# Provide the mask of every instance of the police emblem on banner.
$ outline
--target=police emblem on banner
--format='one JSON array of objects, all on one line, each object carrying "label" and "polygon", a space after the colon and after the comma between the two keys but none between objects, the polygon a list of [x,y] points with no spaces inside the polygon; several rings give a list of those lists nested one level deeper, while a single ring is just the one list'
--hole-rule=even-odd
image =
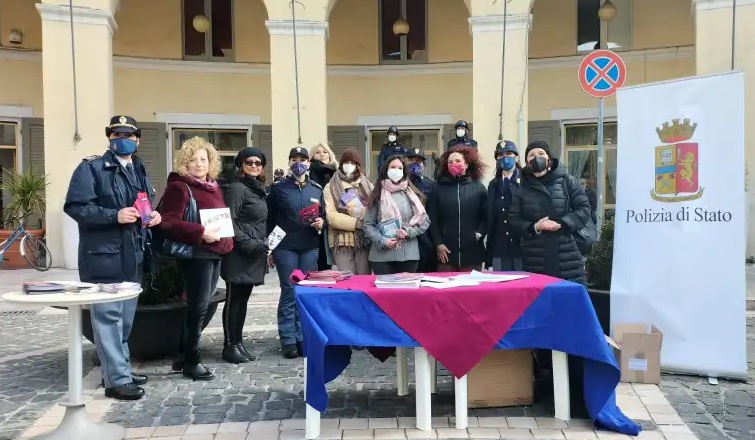
[{"label": "police emblem on banner", "polygon": [[680,119],[674,119],[670,123],[666,122],[656,129],[659,139],[665,144],[655,147],[655,187],[650,191],[651,199],[662,202],[679,202],[695,200],[701,198],[704,190],[699,183],[699,152],[698,143],[690,142],[697,127],[697,123],[692,124],[690,119],[684,119],[680,124]]}]

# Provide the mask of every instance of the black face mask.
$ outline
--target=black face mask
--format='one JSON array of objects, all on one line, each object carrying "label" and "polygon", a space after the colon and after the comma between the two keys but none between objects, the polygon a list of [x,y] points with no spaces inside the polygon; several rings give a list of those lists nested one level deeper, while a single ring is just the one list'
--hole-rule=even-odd
[{"label": "black face mask", "polygon": [[540,156],[536,156],[536,157],[530,160],[528,164],[530,168],[533,173],[538,173],[543,171],[547,169],[548,165],[548,160],[544,157]]}]

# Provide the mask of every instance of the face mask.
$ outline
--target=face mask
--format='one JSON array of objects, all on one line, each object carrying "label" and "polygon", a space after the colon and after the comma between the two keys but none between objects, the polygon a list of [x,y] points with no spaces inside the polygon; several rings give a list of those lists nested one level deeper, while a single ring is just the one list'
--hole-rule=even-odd
[{"label": "face mask", "polygon": [[392,168],[387,171],[387,176],[392,182],[396,183],[402,180],[404,176],[403,169]]},{"label": "face mask", "polygon": [[515,167],[516,162],[516,158],[514,157],[507,156],[500,159],[499,158],[499,163],[502,169],[506,171],[508,171]]},{"label": "face mask", "polygon": [[290,169],[292,173],[295,177],[300,177],[306,173],[307,171],[307,167],[305,163],[301,162],[296,162],[292,164],[291,163]]},{"label": "face mask", "polygon": [[409,166],[409,171],[413,176],[417,176],[418,177],[422,175],[423,171],[423,165],[415,162],[416,163],[410,163]]},{"label": "face mask", "polygon": [[457,137],[459,137],[460,138],[465,136],[466,132],[466,130],[462,129],[457,129],[456,132]]},{"label": "face mask", "polygon": [[393,135],[389,135],[388,138],[389,142],[396,142],[397,138],[397,136]]},{"label": "face mask", "polygon": [[448,167],[449,173],[453,176],[457,177],[463,175],[465,171],[465,168],[463,164],[456,162],[455,163],[449,164]]},{"label": "face mask", "polygon": [[355,171],[357,166],[351,163],[347,163],[342,165],[343,172],[347,175],[352,175]]},{"label": "face mask", "polygon": [[537,156],[529,161],[529,166],[532,172],[537,173],[541,172],[547,169],[548,165],[548,161],[545,157]]},{"label": "face mask", "polygon": [[122,138],[110,139],[110,148],[116,155],[121,156],[128,156],[133,154],[137,149],[137,141],[130,139]]}]

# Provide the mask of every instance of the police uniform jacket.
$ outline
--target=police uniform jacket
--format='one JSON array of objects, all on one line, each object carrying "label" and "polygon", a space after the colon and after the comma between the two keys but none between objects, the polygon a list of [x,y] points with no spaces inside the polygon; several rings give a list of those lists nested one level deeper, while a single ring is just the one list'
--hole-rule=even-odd
[{"label": "police uniform jacket", "polygon": [[397,142],[389,142],[381,145],[380,152],[378,158],[378,171],[381,169],[385,161],[391,156],[395,155],[406,156],[407,154],[407,150],[405,146]]},{"label": "police uniform jacket", "polygon": [[466,136],[460,138],[456,137],[448,141],[447,145],[448,149],[456,146],[469,147],[477,148],[478,146],[477,142],[473,139]]},{"label": "police uniform jacket", "polygon": [[132,156],[135,178],[131,178],[113,153],[109,151],[100,156],[92,156],[85,159],[74,171],[65,200],[64,211],[78,223],[79,235],[79,251],[78,268],[81,282],[104,283],[113,283],[127,281],[140,282],[140,265],[144,259],[144,252],[151,235],[150,229],[142,228],[140,221],[129,224],[118,224],[117,212],[122,209],[133,206],[139,192],[147,192],[150,202],[154,204],[155,191],[147,175],[142,160],[136,156]]},{"label": "police uniform jacket", "polygon": [[507,184],[500,173],[489,183],[487,191],[488,197],[488,237],[487,241],[488,265],[491,265],[491,258],[514,257],[522,257],[521,240],[508,222],[509,213],[514,194],[519,186],[520,178],[520,171],[516,168],[510,177],[509,175]]},{"label": "police uniform jacket", "polygon": [[309,207],[316,203],[319,204],[319,217],[325,220],[323,188],[308,177],[301,186],[294,177],[290,176],[273,185],[267,197],[268,214],[267,221],[267,233],[270,234],[277,225],[287,233],[276,249],[288,250],[298,252],[319,249],[319,235],[316,229],[309,224],[301,221],[299,213],[302,209]]}]

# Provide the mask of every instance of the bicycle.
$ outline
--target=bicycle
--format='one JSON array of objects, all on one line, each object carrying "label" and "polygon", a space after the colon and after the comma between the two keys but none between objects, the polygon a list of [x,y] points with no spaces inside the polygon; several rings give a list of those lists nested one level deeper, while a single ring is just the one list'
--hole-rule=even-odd
[{"label": "bicycle", "polygon": [[0,262],[3,261],[4,255],[13,244],[20,239],[20,253],[32,267],[39,271],[47,271],[51,266],[52,260],[50,252],[45,243],[40,239],[28,233],[25,228],[25,219],[20,219],[18,228],[5,240],[0,245]]}]

